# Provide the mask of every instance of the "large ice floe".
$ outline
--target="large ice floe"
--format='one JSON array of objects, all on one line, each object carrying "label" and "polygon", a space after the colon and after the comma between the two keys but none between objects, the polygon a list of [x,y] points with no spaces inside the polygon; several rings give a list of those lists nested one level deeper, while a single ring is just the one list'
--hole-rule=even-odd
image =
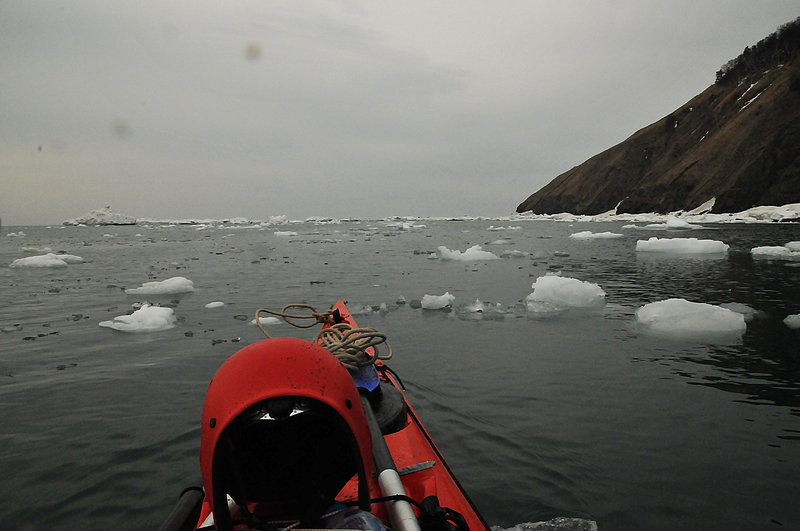
[{"label": "large ice floe", "polygon": [[169,278],[163,281],[153,281],[143,283],[141,287],[135,288],[130,288],[125,290],[125,294],[142,295],[167,295],[194,292],[193,282],[181,276]]},{"label": "large ice floe", "polygon": [[643,330],[676,339],[693,338],[691,339],[714,338],[721,335],[729,335],[740,336],[746,329],[745,318],[743,314],[723,307],[705,303],[692,302],[681,298],[673,298],[651,303],[643,306],[636,311],[636,318]]},{"label": "large ice floe", "polygon": [[498,256],[491,252],[482,250],[481,245],[474,245],[463,252],[456,250],[451,250],[444,246],[439,246],[437,249],[441,260],[468,261],[478,261],[499,259]]},{"label": "large ice floe", "polygon": [[67,254],[60,254],[48,253],[43,255],[31,256],[14,260],[9,266],[11,268],[57,268],[66,267],[71,264],[79,264],[84,262],[83,258],[79,256]]},{"label": "large ice floe", "polygon": [[558,311],[573,308],[591,307],[603,304],[605,300],[606,292],[598,285],[590,282],[568,277],[552,274],[541,276],[532,284],[533,292],[524,299],[528,311],[536,313]]},{"label": "large ice floe", "polygon": [[800,241],[787,242],[784,246],[760,246],[751,249],[751,255],[755,258],[778,260],[800,260]]},{"label": "large ice floe", "polygon": [[129,315],[124,315],[116,317],[110,320],[100,322],[99,326],[113,329],[125,332],[150,332],[170,329],[174,327],[176,322],[176,318],[172,309],[144,304],[140,308]]},{"label": "large ice floe", "polygon": [[718,240],[690,238],[662,238],[652,237],[647,240],[638,240],[636,246],[636,252],[643,252],[668,253],[675,254],[726,254],[730,246]]}]

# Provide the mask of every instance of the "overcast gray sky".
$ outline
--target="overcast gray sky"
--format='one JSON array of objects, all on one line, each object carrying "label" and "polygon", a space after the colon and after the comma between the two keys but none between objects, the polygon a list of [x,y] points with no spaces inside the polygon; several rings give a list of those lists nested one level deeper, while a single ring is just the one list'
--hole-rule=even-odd
[{"label": "overcast gray sky", "polygon": [[377,218],[394,215],[508,215],[522,200],[563,172],[666,115],[712,84],[720,66],[800,14],[800,0],[457,1],[360,1],[78,0],[62,1],[0,0],[0,216],[5,225],[58,223],[104,205],[136,217],[182,218],[267,217],[275,215]]}]

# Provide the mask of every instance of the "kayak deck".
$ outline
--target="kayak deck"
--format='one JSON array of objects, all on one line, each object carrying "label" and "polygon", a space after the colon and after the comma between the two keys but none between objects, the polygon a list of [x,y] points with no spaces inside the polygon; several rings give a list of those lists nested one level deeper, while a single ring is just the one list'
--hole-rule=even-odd
[{"label": "kayak deck", "polygon": [[[461,486],[439,450],[411,406],[398,379],[379,359],[374,363],[381,381],[379,396],[372,404],[372,408],[381,417],[381,409],[389,409],[387,425],[381,422],[381,430],[387,446],[398,472],[407,496],[418,503],[431,496],[436,496],[441,507],[450,509],[460,514],[471,531],[490,529]],[[358,479],[354,476],[342,489],[336,497],[337,501],[345,503],[358,501]],[[343,301],[339,300],[331,309],[336,322],[346,323],[355,328],[357,324]],[[386,524],[391,525],[389,505],[394,501],[373,502],[370,511]],[[197,527],[214,526],[208,499],[203,499]],[[370,498],[379,499],[383,495],[377,482],[372,482],[370,488]],[[420,516],[420,508],[414,507],[415,516]],[[332,325],[325,324],[323,329]]]},{"label": "kayak deck", "polygon": [[[455,510],[463,516],[470,530],[489,529],[466,493],[458,482],[444,458],[411,406],[397,378],[387,370],[381,361],[375,361],[382,382],[386,382],[396,389],[402,397],[408,414],[405,424],[397,431],[383,435],[399,473],[407,495],[418,503],[429,496],[437,496],[441,506]],[[341,501],[358,499],[355,478],[346,485],[337,498]],[[355,327],[356,322],[341,300],[334,306],[343,321]],[[389,521],[387,509],[384,503],[374,504],[371,511],[385,522]],[[373,499],[381,496],[381,492],[370,492]]]}]

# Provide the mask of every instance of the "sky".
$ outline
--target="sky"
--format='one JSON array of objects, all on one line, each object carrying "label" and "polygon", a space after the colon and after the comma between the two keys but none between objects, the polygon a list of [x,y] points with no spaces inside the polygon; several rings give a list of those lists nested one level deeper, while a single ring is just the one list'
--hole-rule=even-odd
[{"label": "sky", "polygon": [[717,69],[800,13],[800,0],[661,1],[641,0],[418,1],[120,0],[80,0],[60,1],[0,0],[0,217],[4,226],[54,224],[108,205],[118,212],[140,218],[267,218],[271,216],[379,219],[391,216],[503,216],[552,179],[675,110],[713,83]]}]

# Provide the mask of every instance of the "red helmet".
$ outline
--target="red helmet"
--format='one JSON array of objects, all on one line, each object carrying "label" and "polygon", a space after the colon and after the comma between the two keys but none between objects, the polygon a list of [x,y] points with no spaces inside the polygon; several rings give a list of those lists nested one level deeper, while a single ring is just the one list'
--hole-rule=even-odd
[{"label": "red helmet", "polygon": [[369,480],[373,477],[374,465],[371,456],[371,437],[356,387],[347,369],[329,352],[315,343],[295,338],[271,338],[254,343],[238,351],[221,366],[209,385],[203,408],[200,460],[204,489],[218,528],[231,527],[226,494],[230,496],[246,514],[253,503],[290,512],[300,511],[299,518],[317,519],[345,484],[357,473],[359,484],[359,505],[367,511],[369,507]]}]

